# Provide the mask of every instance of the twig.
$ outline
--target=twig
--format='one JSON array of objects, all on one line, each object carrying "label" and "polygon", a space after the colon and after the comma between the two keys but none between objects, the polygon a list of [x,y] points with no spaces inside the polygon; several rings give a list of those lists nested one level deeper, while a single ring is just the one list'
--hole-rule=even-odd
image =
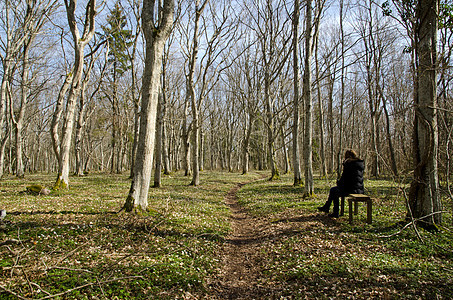
[{"label": "twig", "polygon": [[29,288],[32,295],[33,297],[34,293],[34,292],[30,281],[24,269],[25,268],[21,268],[23,274],[27,282]]},{"label": "twig", "polygon": [[[438,212],[434,212],[430,214],[417,219],[412,219],[412,221],[408,223],[401,229],[397,232],[393,234],[385,236],[379,236],[379,238],[389,238],[397,235],[403,231],[408,227],[419,221],[420,221],[428,217],[430,217],[436,214],[445,213],[441,211]],[[418,231],[417,233],[419,234]]]},{"label": "twig", "polygon": [[413,225],[414,230],[419,240],[423,243],[423,239],[422,239],[415,222],[412,212],[408,197],[405,190],[403,190],[403,195],[405,199],[406,204],[409,212],[410,213],[411,221],[409,224]]},{"label": "twig", "polygon": [[46,271],[48,271],[54,269],[63,270],[79,272],[84,272],[92,274],[93,272],[89,270],[83,269],[74,269],[66,267],[59,267],[55,266],[57,267],[51,267],[46,269]]},{"label": "twig", "polygon": [[57,264],[61,263],[63,261],[74,254],[74,253],[87,244],[87,242],[85,242],[85,243],[76,248],[71,251],[66,255],[59,259],[60,260],[55,263]]},{"label": "twig", "polygon": [[16,239],[10,239],[8,240],[7,240],[3,242],[0,243],[0,246],[11,245],[16,244],[16,245],[21,243],[22,242]]},{"label": "twig", "polygon": [[48,295],[52,295],[51,294],[42,288],[39,284],[33,282],[29,282],[32,284],[30,285],[36,286],[39,290]]},{"label": "twig", "polygon": [[10,290],[2,285],[0,285],[0,289],[1,289],[14,296],[20,299],[27,300],[29,299],[24,297],[23,297],[16,293]]},{"label": "twig", "polygon": [[101,282],[100,282],[98,277],[96,275],[96,281],[100,290],[101,290],[102,296],[103,294],[104,299],[108,299],[106,295],[105,296],[104,288],[103,290],[102,286]]}]

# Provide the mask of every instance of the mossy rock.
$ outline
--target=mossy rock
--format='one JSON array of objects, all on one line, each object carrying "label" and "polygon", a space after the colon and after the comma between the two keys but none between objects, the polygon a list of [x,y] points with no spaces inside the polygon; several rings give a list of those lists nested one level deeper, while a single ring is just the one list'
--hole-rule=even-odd
[{"label": "mossy rock", "polygon": [[50,194],[50,190],[41,185],[36,184],[36,185],[27,186],[26,188],[26,192],[33,195],[48,195]]}]

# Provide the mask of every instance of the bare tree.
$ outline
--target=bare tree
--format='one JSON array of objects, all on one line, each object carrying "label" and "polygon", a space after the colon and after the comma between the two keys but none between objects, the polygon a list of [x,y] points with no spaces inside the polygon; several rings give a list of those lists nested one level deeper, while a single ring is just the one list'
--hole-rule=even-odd
[{"label": "bare tree", "polygon": [[[250,18],[249,26],[256,34],[260,57],[260,63],[262,78],[263,95],[265,114],[265,122],[267,141],[267,150],[268,162],[271,172],[270,180],[278,179],[280,176],[275,156],[276,151],[275,146],[277,131],[275,127],[274,110],[273,104],[274,100],[273,85],[279,77],[283,68],[288,63],[287,59],[292,52],[291,49],[291,29],[288,22],[292,18],[285,18],[283,9],[284,5],[283,1],[258,1],[254,0],[244,6],[247,11]],[[252,8],[256,10],[256,12],[252,11]]]},{"label": "bare tree", "polygon": [[209,0],[203,0],[203,3],[197,0],[195,4],[195,13],[192,45],[189,56],[188,69],[186,76],[186,81],[187,93],[186,97],[190,100],[192,115],[192,168],[193,176],[191,185],[199,185],[199,154],[198,150],[199,144],[199,112],[200,106],[198,105],[204,97],[204,95],[197,101],[195,89],[194,77],[199,48],[198,46],[199,42],[199,34],[200,20],[204,10]]},{"label": "bare tree", "polygon": [[[195,4],[195,9],[194,26],[190,49],[187,56],[188,62],[186,77],[187,96],[190,101],[190,105],[192,117],[191,129],[192,163],[192,178],[191,185],[196,186],[200,184],[200,162],[201,118],[200,113],[204,102],[210,92],[219,80],[222,69],[226,68],[222,65],[229,56],[232,39],[237,31],[235,21],[232,17],[232,7],[230,2],[226,1],[211,3],[207,0],[201,1],[197,0]],[[203,34],[206,41],[206,50],[198,62],[198,53],[200,34]],[[202,18],[204,8],[208,6],[212,24],[207,24],[205,19]],[[200,20],[204,20],[202,28],[200,28]],[[198,69],[198,77],[196,77],[195,70]]]},{"label": "bare tree", "polygon": [[[82,85],[82,80],[84,61],[84,48],[91,40],[94,35],[95,30],[96,0],[90,0],[87,4],[85,11],[86,13],[84,22],[82,36],[80,33],[77,24],[77,19],[75,15],[77,0],[65,0],[65,4],[69,26],[73,37],[74,55],[74,63],[71,74],[67,75],[66,80],[61,89],[62,94],[59,95],[55,109],[52,127],[52,134],[54,145],[59,167],[58,174],[54,189],[65,189],[69,188],[70,149],[71,149],[74,121],[75,109]],[[61,143],[60,142],[56,133],[63,108],[63,99],[67,90],[69,90],[66,103],[65,115]]]},{"label": "bare tree", "polygon": [[293,39],[292,43],[293,51],[293,63],[294,83],[293,106],[293,117],[292,140],[293,168],[294,176],[294,180],[293,185],[297,186],[302,184],[302,179],[300,161],[299,133],[300,121],[300,101],[299,97],[300,83],[299,55],[299,29],[300,7],[300,0],[294,0],[293,25]]},{"label": "bare tree", "polygon": [[[8,129],[1,133],[0,160],[0,177],[3,175],[4,151],[8,137],[12,132],[8,126],[4,126],[7,118],[6,113],[10,113],[9,118],[14,126],[15,135],[16,175],[23,178],[24,172],[22,146],[23,140],[22,133],[24,122],[24,118],[30,94],[30,80],[29,75],[31,62],[30,61],[29,53],[35,39],[50,15],[58,5],[56,1],[31,1],[29,0],[24,3],[16,3],[9,1],[2,2],[0,16],[3,32],[0,38],[0,57],[2,64],[2,69],[3,73],[1,81],[0,94],[0,126],[1,130]],[[21,87],[20,96],[17,104],[18,110],[14,112],[12,93],[12,81],[15,70],[18,70],[18,61],[22,62],[21,83]],[[6,106],[10,106],[9,111]]]},{"label": "bare tree", "polygon": [[312,196],[314,192],[313,171],[313,110],[311,70],[312,55],[314,46],[313,40],[317,38],[316,37],[318,30],[320,21],[324,6],[325,1],[316,1],[316,13],[314,19],[313,16],[312,0],[306,0],[306,11],[305,20],[306,24],[305,35],[305,55],[304,68],[303,91],[305,118],[304,119],[305,123],[304,130],[305,134],[304,139],[304,170],[305,168],[304,176],[305,180],[304,191],[304,196],[308,197]]},{"label": "bare tree", "polygon": [[312,148],[312,140],[313,130],[312,126],[313,116],[312,100],[311,85],[311,71],[312,49],[312,41],[313,37],[312,32],[313,28],[312,19],[312,0],[306,0],[305,31],[305,56],[304,65],[303,88],[304,110],[305,116],[304,133],[305,131],[303,148],[304,156],[304,172],[305,178],[304,193],[304,197],[309,197],[313,195],[314,191],[313,175],[312,156],[313,149]]},{"label": "bare tree", "polygon": [[[87,90],[87,86],[90,81],[91,74],[94,67],[95,63],[99,56],[97,52],[102,44],[100,44],[91,50],[87,57],[89,57],[89,61],[85,70],[81,84],[82,84],[79,99],[77,116],[76,117],[76,125],[74,139],[75,167],[75,175],[80,176],[84,176],[85,170],[86,170],[82,160],[82,146],[84,130],[86,125],[87,114],[89,106],[93,101],[93,99],[100,88],[105,71],[106,63],[101,68],[101,72],[97,79],[97,83],[92,91],[90,91],[90,96],[86,97]],[[89,113],[92,114],[93,110]]]},{"label": "bare tree", "polygon": [[128,212],[138,209],[146,210],[148,205],[148,195],[151,176],[155,137],[156,119],[158,96],[160,88],[162,55],[166,41],[170,34],[173,25],[174,5],[174,0],[165,0],[161,3],[150,0],[145,0],[143,4],[142,17],[142,27],[146,43],[145,64],[145,68],[142,81],[142,96],[140,122],[139,137],[137,149],[136,163],[134,167],[134,175],[129,193],[123,208]]}]

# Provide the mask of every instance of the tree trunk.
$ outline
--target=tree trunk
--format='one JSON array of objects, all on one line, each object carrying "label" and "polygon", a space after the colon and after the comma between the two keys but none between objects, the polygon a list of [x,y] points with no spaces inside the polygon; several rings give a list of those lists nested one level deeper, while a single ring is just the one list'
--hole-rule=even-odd
[{"label": "tree trunk", "polygon": [[333,103],[333,99],[334,79],[334,75],[331,74],[330,66],[327,66],[328,93],[328,130],[329,152],[329,156],[328,173],[331,174],[334,172],[335,160],[335,155],[334,134],[334,130]]},{"label": "tree trunk", "polygon": [[15,127],[16,140],[15,141],[16,167],[16,176],[20,178],[24,177],[23,151],[22,144],[22,132],[25,112],[27,108],[29,87],[29,73],[30,69],[29,54],[29,48],[33,39],[29,39],[24,45],[23,60],[23,65],[21,83],[21,98],[17,120],[12,113],[11,118]]},{"label": "tree trunk", "polygon": [[76,164],[75,175],[78,176],[84,176],[84,167],[82,161],[81,153],[82,149],[82,137],[86,110],[85,97],[85,90],[84,92],[85,87],[82,87],[82,91],[80,96],[79,105],[79,110],[77,118],[74,149],[75,153],[75,160]]},{"label": "tree trunk", "polygon": [[[3,63],[3,71],[4,71],[1,85],[0,98],[0,127],[2,132],[0,150],[0,178],[2,178],[4,174],[4,166],[5,148],[9,137],[10,131],[7,123],[5,127],[6,120],[7,108],[7,88],[9,80],[8,80],[10,69],[9,64],[11,63],[7,61]],[[6,132],[3,133],[3,127],[7,128]]]},{"label": "tree trunk", "polygon": [[83,35],[80,36],[76,21],[75,12],[76,3],[75,0],[70,0],[69,3],[65,2],[69,26],[73,37],[75,56],[72,81],[69,90],[66,107],[65,116],[65,122],[63,127],[62,138],[60,148],[60,155],[58,175],[53,189],[67,189],[69,186],[70,153],[71,147],[76,103],[80,93],[81,87],[81,82],[83,70],[84,48],[91,40],[94,34],[95,30],[96,0],[90,0],[90,1],[86,8],[86,19],[85,21]]},{"label": "tree trunk", "polygon": [[249,171],[249,154],[250,142],[252,123],[252,117],[250,114],[248,117],[248,123],[246,123],[244,131],[244,137],[242,153],[243,158],[242,161],[242,174],[244,175],[248,173]]},{"label": "tree trunk", "polygon": [[[94,66],[95,60],[91,54],[91,60],[87,68],[82,84],[79,102],[76,126],[75,139],[74,147],[76,168],[75,173],[76,176],[84,176],[84,172],[86,169],[86,163],[84,167],[82,160],[82,138],[85,126],[86,120],[86,116],[88,105],[85,100],[86,87],[91,74],[91,72]],[[99,83],[91,97],[98,91],[100,87],[101,81]],[[100,76],[102,77],[103,71]]]},{"label": "tree trunk", "polygon": [[173,20],[174,0],[164,0],[162,7],[163,11],[159,11],[159,27],[156,28],[154,24],[154,1],[148,0],[143,1],[142,20],[142,25],[146,43],[145,54],[145,67],[142,82],[142,100],[140,122],[139,137],[137,150],[136,163],[134,167],[134,177],[132,181],[130,191],[123,208],[129,212],[139,207],[143,210],[146,210],[148,206],[148,196],[151,174],[153,158],[156,120],[157,107],[161,76],[162,58],[165,43],[171,31]]},{"label": "tree trunk", "polygon": [[187,119],[188,112],[189,98],[187,94],[186,99],[184,106],[184,116],[183,118],[181,142],[183,147],[183,167],[185,172],[184,176],[188,176],[191,174],[190,159],[190,128],[188,128]]},{"label": "tree trunk", "polygon": [[134,139],[132,147],[131,156],[131,167],[130,174],[129,178],[132,179],[134,178],[134,168],[136,159],[137,149],[139,131],[140,117],[140,104],[139,106],[140,101],[139,99],[135,99],[134,94],[136,93],[133,93],[134,109]]},{"label": "tree trunk", "polygon": [[[341,50],[341,91],[340,100],[339,133],[339,138],[337,154],[337,177],[339,178],[341,175],[342,161],[341,156],[342,158],[343,136],[343,128],[344,124],[343,120],[345,87],[345,82],[344,84],[345,76],[345,45],[344,28],[343,24],[344,20],[344,4],[343,0],[340,0],[340,28]],[[333,90],[333,85],[332,88]]]},{"label": "tree trunk", "polygon": [[302,183],[302,179],[300,161],[299,133],[300,121],[300,105],[299,94],[300,86],[299,53],[299,27],[300,5],[300,0],[295,0],[294,4],[293,21],[293,66],[294,78],[293,113],[292,143],[293,168],[294,176],[293,186],[300,186]]},{"label": "tree trunk", "polygon": [[439,194],[439,184],[437,163],[438,151],[437,97],[436,93],[437,87],[436,77],[437,73],[437,34],[438,22],[437,18],[439,1],[434,0],[418,0],[416,12],[417,27],[415,31],[415,43],[417,67],[415,89],[414,109],[415,113],[414,122],[413,150],[414,160],[414,178],[411,184],[409,199],[409,216],[417,219],[422,218],[421,224],[431,227],[441,223],[441,204]]},{"label": "tree trunk", "polygon": [[202,13],[208,0],[205,0],[200,7],[200,0],[197,0],[195,10],[195,20],[191,51],[190,55],[189,70],[187,75],[188,87],[188,94],[191,101],[192,119],[192,133],[191,137],[192,145],[192,180],[190,184],[197,187],[200,183],[199,147],[200,143],[200,121],[199,112],[203,96],[201,93],[200,98],[197,102],[195,91],[194,73],[195,75],[195,66],[197,61],[198,53],[199,24]]},{"label": "tree trunk", "polygon": [[162,110],[163,94],[162,89],[159,94],[157,107],[156,130],[156,136],[155,140],[156,148],[155,146],[156,153],[154,158],[155,164],[154,181],[154,185],[153,187],[157,188],[161,187],[162,163],[162,154],[163,146],[162,142],[163,118]]},{"label": "tree trunk", "polygon": [[266,70],[264,79],[265,85],[264,97],[266,113],[266,120],[267,124],[266,128],[267,132],[267,139],[268,163],[271,169],[271,175],[270,180],[275,180],[280,178],[279,171],[275,160],[274,137],[274,119],[272,106],[270,94],[270,77],[269,70]]},{"label": "tree trunk", "polygon": [[306,16],[305,47],[304,79],[303,82],[303,91],[305,106],[305,124],[304,129],[305,133],[304,138],[304,164],[305,174],[304,197],[311,197],[314,193],[313,171],[312,160],[312,136],[313,128],[312,130],[313,112],[312,104],[311,81],[311,62],[312,50],[311,46],[312,40],[312,0],[306,0]]},{"label": "tree trunk", "polygon": [[316,51],[315,49],[316,54],[315,59],[317,82],[317,98],[318,102],[319,122],[319,135],[320,147],[319,152],[320,160],[321,176],[325,178],[327,175],[327,167],[325,153],[324,130],[324,113],[322,100],[321,89],[321,82],[319,66],[318,51],[318,43],[319,39],[316,36]]},{"label": "tree trunk", "polygon": [[168,175],[170,175],[170,162],[168,153],[166,124],[167,110],[167,93],[166,89],[165,76],[163,76],[163,81],[162,86],[163,84],[162,105],[162,154],[163,174]]},{"label": "tree trunk", "polygon": [[393,175],[397,177],[398,175],[398,170],[396,162],[394,146],[393,145],[391,133],[390,128],[390,119],[386,104],[386,100],[382,92],[382,90],[379,85],[378,87],[380,96],[382,99],[383,106],[384,112],[386,119],[386,135],[387,137],[390,154],[390,160],[391,168]]}]

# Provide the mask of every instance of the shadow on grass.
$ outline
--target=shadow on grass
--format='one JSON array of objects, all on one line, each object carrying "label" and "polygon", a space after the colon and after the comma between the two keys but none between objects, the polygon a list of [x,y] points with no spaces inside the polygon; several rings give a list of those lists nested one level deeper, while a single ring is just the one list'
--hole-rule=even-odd
[{"label": "shadow on grass", "polygon": [[286,218],[282,218],[271,222],[275,224],[280,223],[307,223],[318,222],[328,227],[338,227],[339,225],[337,221],[336,220],[329,217],[325,214],[321,213],[317,214],[305,215],[299,216]]},{"label": "shadow on grass", "polygon": [[276,220],[271,222],[272,224],[285,223],[314,223],[310,225],[306,225],[298,227],[286,229],[277,229],[273,232],[269,233],[258,234],[250,236],[245,236],[241,238],[236,238],[226,239],[225,242],[235,245],[253,245],[262,243],[263,241],[270,240],[277,241],[281,239],[290,237],[297,236],[309,235],[314,227],[322,227],[317,223],[321,223],[328,227],[335,228],[339,228],[340,224],[336,221],[330,218],[325,215],[317,214],[319,215],[306,215],[298,217],[286,218]]}]

